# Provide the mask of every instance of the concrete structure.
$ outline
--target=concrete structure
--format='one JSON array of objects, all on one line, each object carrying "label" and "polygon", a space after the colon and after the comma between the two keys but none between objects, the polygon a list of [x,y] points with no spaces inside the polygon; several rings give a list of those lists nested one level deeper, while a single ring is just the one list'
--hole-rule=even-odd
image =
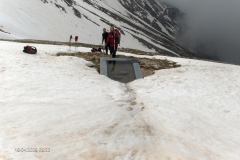
[{"label": "concrete structure", "polygon": [[110,58],[102,57],[100,60],[100,74],[104,75],[112,79],[123,83],[127,83],[133,81],[133,80],[143,78],[138,61],[136,60],[138,59],[122,58]]}]

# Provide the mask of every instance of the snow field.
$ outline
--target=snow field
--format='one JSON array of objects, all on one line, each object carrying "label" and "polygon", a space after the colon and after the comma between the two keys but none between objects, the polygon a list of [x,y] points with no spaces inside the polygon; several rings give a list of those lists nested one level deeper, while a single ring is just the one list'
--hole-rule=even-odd
[{"label": "snow field", "polygon": [[[145,159],[149,160],[160,159],[226,159],[237,160],[240,156],[239,148],[240,142],[239,134],[240,130],[240,89],[239,66],[178,58],[155,56],[155,58],[168,59],[179,63],[182,67],[157,71],[154,75],[126,84],[113,81],[104,76],[98,74],[96,70],[86,67],[84,59],[67,56],[55,57],[56,52],[67,51],[68,46],[61,46],[34,44],[38,50],[37,55],[30,55],[22,52],[22,47],[27,44],[22,43],[2,42],[0,44],[0,159],[106,159],[120,160],[125,159]],[[51,148],[51,152],[43,153],[34,153],[16,152],[15,148],[41,148],[39,147]],[[89,51],[89,48],[79,48],[78,50],[84,52]],[[131,54],[121,52],[118,54],[131,55]]]}]

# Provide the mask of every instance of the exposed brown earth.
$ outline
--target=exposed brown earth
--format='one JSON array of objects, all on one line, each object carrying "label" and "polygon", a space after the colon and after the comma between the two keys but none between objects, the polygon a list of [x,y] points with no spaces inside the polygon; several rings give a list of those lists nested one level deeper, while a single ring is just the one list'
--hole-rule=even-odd
[{"label": "exposed brown earth", "polygon": [[[164,69],[166,69],[180,67],[180,65],[175,62],[171,61],[158,59],[152,58],[153,59],[144,58],[140,58],[132,57],[121,55],[117,55],[117,58],[134,58],[138,60],[142,73],[144,77],[149,76],[154,74],[154,71]],[[96,66],[92,66],[99,72],[100,72],[100,58],[103,57],[110,57],[112,56],[101,53],[85,53],[80,52],[76,53],[58,53],[57,56],[76,56],[82,58],[86,59],[85,60],[93,62],[95,65]]]}]

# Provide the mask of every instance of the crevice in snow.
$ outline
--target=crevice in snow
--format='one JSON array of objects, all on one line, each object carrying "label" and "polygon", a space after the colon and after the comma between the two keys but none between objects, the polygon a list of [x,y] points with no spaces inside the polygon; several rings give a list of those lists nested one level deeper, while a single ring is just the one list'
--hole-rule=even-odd
[{"label": "crevice in snow", "polygon": [[0,32],[7,33],[5,34],[10,34],[10,33],[5,31],[1,29],[0,28]]},{"label": "crevice in snow", "polygon": [[81,18],[81,14],[76,8],[72,7],[75,15],[79,18]]},{"label": "crevice in snow", "polygon": [[67,13],[65,8],[60,5],[56,3],[55,2],[55,6],[60,9],[64,12]]}]

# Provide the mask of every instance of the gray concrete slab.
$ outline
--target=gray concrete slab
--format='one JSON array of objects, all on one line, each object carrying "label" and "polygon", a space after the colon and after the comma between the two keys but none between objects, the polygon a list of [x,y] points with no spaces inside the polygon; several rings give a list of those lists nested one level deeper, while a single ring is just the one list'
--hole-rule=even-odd
[{"label": "gray concrete slab", "polygon": [[103,57],[101,58],[100,59],[100,74],[104,75],[112,79],[123,83],[127,83],[132,81],[136,79],[140,79],[143,78],[139,64],[137,59],[129,58],[111,58]]}]

